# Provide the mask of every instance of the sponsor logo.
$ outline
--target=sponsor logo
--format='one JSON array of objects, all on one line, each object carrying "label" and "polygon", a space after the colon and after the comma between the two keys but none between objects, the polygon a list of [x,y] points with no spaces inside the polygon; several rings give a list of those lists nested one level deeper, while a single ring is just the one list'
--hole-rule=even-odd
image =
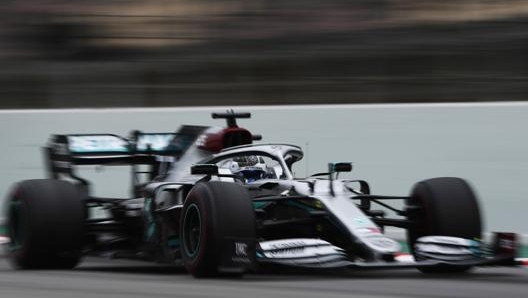
[{"label": "sponsor logo", "polygon": [[118,137],[110,135],[96,135],[92,136],[68,136],[70,151],[75,152],[81,153],[86,152],[126,152],[128,149],[126,141]]},{"label": "sponsor logo", "polygon": [[454,239],[442,237],[437,237],[439,238],[434,238],[430,239],[431,242],[435,242],[436,241],[441,242],[447,244],[451,244],[455,245],[460,244],[464,244],[462,243],[466,241],[460,241],[460,239]]},{"label": "sponsor logo", "polygon": [[434,253],[443,254],[460,255],[471,254],[471,251],[463,247],[448,246],[444,246],[433,244],[423,244],[417,243],[415,246],[417,253]]},{"label": "sponsor logo", "polygon": [[137,140],[136,145],[137,150],[142,151],[149,149],[156,151],[160,150],[164,150],[170,143],[174,136],[171,134],[148,134],[146,135],[139,135]]},{"label": "sponsor logo", "polygon": [[299,257],[305,255],[303,254],[304,250],[304,247],[296,247],[292,248],[284,249],[271,251],[264,253],[269,257]]},{"label": "sponsor logo", "polygon": [[390,251],[392,252],[397,251],[400,249],[400,245],[395,241],[389,238],[387,238],[382,236],[378,236],[374,235],[366,237],[365,242],[370,246],[375,249],[387,252]]},{"label": "sponsor logo", "polygon": [[235,255],[239,257],[241,256],[243,257],[247,257],[247,249],[248,245],[245,243],[235,242]]},{"label": "sponsor logo", "polygon": [[385,238],[374,238],[370,240],[371,241],[369,242],[378,247],[385,248],[391,248],[395,246],[395,242],[392,240]]},{"label": "sponsor logo", "polygon": [[272,243],[270,244],[269,249],[272,250],[286,250],[294,248],[302,248],[307,245],[304,241],[292,241],[292,242]]},{"label": "sponsor logo", "polygon": [[314,258],[319,258],[325,256],[334,256],[337,258],[343,257],[345,254],[343,250],[337,247],[330,245],[318,246],[298,247],[280,250],[270,251],[263,251],[262,253],[265,257],[269,258],[278,259],[291,259]]},{"label": "sponsor logo", "polygon": [[362,234],[381,234],[381,230],[379,228],[375,227],[365,227],[367,228],[363,228],[357,229],[358,232]]},{"label": "sponsor logo", "polygon": [[303,247],[322,246],[327,246],[331,244],[321,239],[301,238],[295,238],[293,239],[286,239],[280,240],[264,241],[259,243],[260,248],[264,251],[281,250],[293,248]]},{"label": "sponsor logo", "polygon": [[244,264],[249,264],[253,261],[248,257],[248,245],[247,243],[239,242],[235,242],[234,252],[234,256],[231,257],[231,261],[235,263]]},{"label": "sponsor logo", "polygon": [[478,242],[476,241],[462,238],[443,236],[426,236],[418,239],[417,242],[422,243],[433,243],[441,245],[467,246],[478,246]]}]

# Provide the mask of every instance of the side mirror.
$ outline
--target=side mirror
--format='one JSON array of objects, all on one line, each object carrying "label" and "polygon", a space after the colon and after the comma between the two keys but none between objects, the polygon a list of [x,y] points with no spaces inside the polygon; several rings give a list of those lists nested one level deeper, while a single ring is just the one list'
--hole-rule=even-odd
[{"label": "side mirror", "polygon": [[331,172],[351,172],[352,170],[352,163],[348,162],[338,162],[340,163],[335,163],[333,164],[333,168]]},{"label": "side mirror", "polygon": [[350,162],[339,162],[337,163],[328,163],[328,172],[330,175],[330,176],[334,173],[347,172],[351,172],[352,170],[352,163]]},{"label": "side mirror", "polygon": [[218,166],[213,164],[196,164],[192,166],[191,167],[191,174],[194,175],[217,175],[218,173]]}]

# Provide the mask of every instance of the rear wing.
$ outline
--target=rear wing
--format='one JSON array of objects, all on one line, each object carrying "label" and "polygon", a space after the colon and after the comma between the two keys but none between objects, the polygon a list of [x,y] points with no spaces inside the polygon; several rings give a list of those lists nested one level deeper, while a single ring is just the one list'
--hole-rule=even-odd
[{"label": "rear wing", "polygon": [[84,184],[89,183],[75,174],[74,170],[76,165],[132,165],[134,172],[137,165],[151,165],[150,169],[146,172],[140,172],[149,174],[149,180],[160,174],[160,165],[171,162],[184,154],[207,127],[201,126],[183,126],[175,133],[146,133],[138,131],[132,131],[129,137],[124,137],[113,134],[81,134],[53,135],[44,150],[47,168],[49,176],[56,179],[66,176],[78,180]]}]

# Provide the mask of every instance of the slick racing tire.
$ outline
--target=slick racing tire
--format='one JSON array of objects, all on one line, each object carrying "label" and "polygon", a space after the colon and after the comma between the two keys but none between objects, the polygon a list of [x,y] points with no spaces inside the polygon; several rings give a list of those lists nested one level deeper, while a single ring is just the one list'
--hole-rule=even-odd
[{"label": "slick racing tire", "polygon": [[85,207],[80,195],[76,186],[65,181],[46,179],[23,181],[15,185],[7,201],[7,220],[6,224],[7,234],[10,239],[7,249],[7,254],[12,265],[19,269],[69,269],[75,267],[81,259],[81,251],[85,213]]},{"label": "slick racing tire", "polygon": [[247,262],[252,263],[251,247],[254,247],[256,228],[255,216],[252,201],[247,190],[239,184],[217,181],[212,181],[207,183],[200,183],[193,187],[185,200],[181,214],[180,231],[182,261],[187,271],[196,277],[212,277],[222,274],[241,276],[245,270],[245,266],[230,266],[229,259],[236,254],[232,246],[236,244],[228,240],[233,239],[238,239],[238,245],[243,246],[243,256]]},{"label": "slick racing tire", "polygon": [[[481,216],[476,196],[466,181],[459,178],[444,177],[425,180],[417,183],[412,190],[410,197],[406,202],[406,207],[408,214],[408,220],[413,223],[412,227],[408,229],[408,242],[410,250],[416,258],[414,249],[417,239],[424,236],[433,235],[449,236],[470,239],[480,239],[482,232]],[[464,266],[445,266],[423,267],[418,267],[419,270],[426,273],[445,273],[464,272],[471,268]]]}]

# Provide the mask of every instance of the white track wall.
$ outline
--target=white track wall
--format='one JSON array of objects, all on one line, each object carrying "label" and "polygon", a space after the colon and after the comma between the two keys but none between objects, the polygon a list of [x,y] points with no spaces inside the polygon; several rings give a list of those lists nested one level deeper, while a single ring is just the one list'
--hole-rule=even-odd
[{"label": "white track wall", "polygon": [[[284,142],[300,145],[305,151],[305,160],[295,168],[297,176],[324,171],[328,161],[353,161],[355,170],[347,176],[369,180],[374,194],[407,195],[413,184],[421,179],[442,176],[458,176],[468,180],[479,195],[485,219],[485,230],[527,232],[525,216],[528,205],[528,141],[526,129],[528,125],[528,103],[490,103],[486,104],[438,104],[362,105],[231,107],[142,109],[68,110],[16,110],[0,111],[0,144],[2,151],[0,158],[0,191],[5,199],[11,184],[19,180],[45,177],[41,149],[52,133],[111,133],[126,135],[134,128],[148,132],[175,131],[180,124],[223,125],[222,121],[210,119],[210,112],[235,108],[239,111],[250,111],[254,115],[252,120],[241,119],[238,124],[263,135],[263,142]],[[80,174],[95,181],[96,195],[127,196],[129,176],[124,169],[106,168],[102,169],[90,168]]]}]

